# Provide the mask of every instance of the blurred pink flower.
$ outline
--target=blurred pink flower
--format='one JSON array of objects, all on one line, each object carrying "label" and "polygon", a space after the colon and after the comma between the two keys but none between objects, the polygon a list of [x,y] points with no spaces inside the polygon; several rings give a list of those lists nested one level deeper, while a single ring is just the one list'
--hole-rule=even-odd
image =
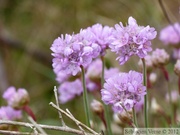
[{"label": "blurred pink flower", "polygon": [[16,92],[16,88],[12,86],[8,88],[3,94],[3,98],[6,100],[7,100],[9,106],[13,107],[14,108],[19,109],[25,106],[29,103],[29,95],[28,93],[25,89],[21,88],[17,89],[17,90]]},{"label": "blurred pink flower", "polygon": [[161,30],[160,33],[159,39],[166,45],[169,44],[178,44],[180,41],[180,25],[179,23],[175,23],[172,27],[172,25],[169,25]]},{"label": "blurred pink flower", "polygon": [[16,110],[9,106],[4,106],[0,107],[0,119],[3,120],[17,120],[22,118],[22,112],[20,110]]},{"label": "blurred pink flower", "polygon": [[153,51],[152,54],[151,58],[154,66],[161,66],[166,65],[169,61],[170,57],[168,53],[163,49],[155,48],[157,49]]}]

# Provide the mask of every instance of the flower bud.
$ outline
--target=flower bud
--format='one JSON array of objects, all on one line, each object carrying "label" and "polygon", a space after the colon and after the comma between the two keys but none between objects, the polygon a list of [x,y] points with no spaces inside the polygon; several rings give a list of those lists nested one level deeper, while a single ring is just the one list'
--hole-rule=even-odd
[{"label": "flower bud", "polygon": [[149,75],[149,79],[152,85],[153,84],[156,82],[157,78],[157,74],[156,73],[152,73]]},{"label": "flower bud", "polygon": [[104,110],[102,103],[94,99],[91,103],[91,105],[92,111],[96,113],[97,114],[101,114],[105,111]]},{"label": "flower bud", "polygon": [[131,111],[127,111],[123,110],[120,114],[118,114],[119,119],[124,123],[126,123],[130,125],[132,124],[132,109]]},{"label": "flower bud", "polygon": [[118,125],[122,127],[125,127],[125,123],[122,122],[119,117],[117,113],[114,113],[113,116],[113,121]]},{"label": "flower bud", "polygon": [[180,60],[177,60],[177,61],[174,67],[174,71],[179,77],[180,75]]},{"label": "flower bud", "polygon": [[163,49],[156,49],[156,50],[152,52],[152,61],[154,66],[156,67],[160,67],[165,65],[168,64],[170,57],[168,53]]},{"label": "flower bud", "polygon": [[154,114],[158,114],[160,112],[164,112],[161,110],[163,110],[159,104],[157,102],[155,98],[152,98],[151,103],[151,113]]},{"label": "flower bud", "polygon": [[16,91],[15,87],[9,87],[5,92],[4,91],[3,98],[7,100],[8,104],[9,105],[14,108],[16,109],[20,109],[27,105],[28,104],[30,99],[29,100],[29,95],[27,91],[25,89],[21,88],[20,88]]}]

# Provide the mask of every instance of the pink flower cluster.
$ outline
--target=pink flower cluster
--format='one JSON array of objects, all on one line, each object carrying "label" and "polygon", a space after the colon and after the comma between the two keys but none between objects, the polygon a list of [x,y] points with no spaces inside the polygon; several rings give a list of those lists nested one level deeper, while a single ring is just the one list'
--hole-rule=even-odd
[{"label": "pink flower cluster", "polygon": [[3,98],[7,101],[8,105],[9,106],[2,106],[0,109],[0,119],[7,120],[14,120],[21,119],[22,117],[22,113],[21,109],[25,106],[26,106],[29,101],[29,97],[28,93],[25,89],[21,88],[19,88],[16,92],[16,88],[12,86],[8,88],[3,94]]},{"label": "pink flower cluster", "polygon": [[101,54],[102,56],[105,52],[105,49],[108,48],[109,43],[109,39],[113,29],[107,26],[103,27],[102,25],[98,24],[91,26],[86,29],[80,30],[79,34],[74,34],[70,35],[66,34],[65,36],[62,35],[56,39],[54,41],[52,45],[51,50],[53,51],[52,55],[54,56],[53,60],[53,64],[54,72],[57,74],[61,73],[66,74],[71,74],[74,76],[79,72],[81,71],[79,66],[87,67],[91,62],[93,58],[95,58]]},{"label": "pink flower cluster", "polygon": [[[106,50],[110,48],[112,52],[116,52],[118,56],[117,58],[120,64],[124,64],[131,56],[136,55],[143,59],[152,49],[151,46],[151,41],[156,37],[157,33],[153,27],[148,26],[144,27],[145,26],[139,26],[136,21],[133,17],[129,17],[127,26],[124,26],[120,21],[120,24],[116,24],[115,27],[103,26],[100,24],[96,24],[92,26],[85,29],[80,30],[80,32],[76,34],[68,35],[70,34],[62,35],[56,39],[55,39],[51,47],[53,57],[53,62],[52,66],[56,75],[56,80],[61,84],[58,89],[60,96],[60,100],[62,104],[70,100],[79,95],[83,92],[80,77],[81,67],[84,67],[86,72],[86,83],[88,91],[92,91],[100,89],[100,84],[102,68],[102,63],[100,59],[96,59],[100,56],[105,56]],[[118,69],[114,69],[105,69],[105,80],[117,74]],[[130,102],[129,98],[126,102]]]},{"label": "pink flower cluster", "polygon": [[[62,104],[67,102],[73,99],[78,96],[79,96],[83,93],[83,89],[81,79],[77,77],[75,80],[67,81],[71,78],[67,78],[63,81],[61,81],[61,85],[58,87],[59,99]],[[96,59],[87,67],[87,71],[85,76],[86,80],[86,86],[88,91],[91,92],[100,90],[100,84],[102,69],[102,61],[100,59]],[[105,69],[105,78],[108,78],[118,73],[120,71],[116,68],[111,68],[109,69]]]},{"label": "pink flower cluster", "polygon": [[14,108],[19,109],[26,105],[28,102],[29,104],[29,96],[28,92],[24,89],[23,88],[19,88],[16,92],[16,88],[11,86],[12,87],[10,87],[4,92],[3,97],[8,103],[8,105]]},{"label": "pink flower cluster", "polygon": [[114,111],[120,113],[125,109],[128,111],[132,109],[137,102],[141,101],[141,100],[146,93],[146,87],[142,85],[143,79],[143,78],[142,74],[134,71],[129,71],[129,73],[120,73],[106,80],[106,82],[104,85],[104,89],[101,90],[102,98],[105,104],[109,104],[113,106]]},{"label": "pink flower cluster", "polygon": [[136,21],[133,17],[129,17],[128,22],[128,24],[125,28],[122,23],[118,24],[115,25],[115,30],[113,34],[114,38],[113,36],[112,42],[109,47],[111,48],[111,51],[116,52],[117,56],[118,55],[117,59],[121,65],[125,63],[132,55],[136,55],[140,57],[140,58],[144,58],[147,54],[147,52],[149,52],[152,50],[151,45],[151,40],[152,40],[156,37],[157,33],[153,27],[147,26],[146,27],[142,26],[138,26],[137,22]]}]

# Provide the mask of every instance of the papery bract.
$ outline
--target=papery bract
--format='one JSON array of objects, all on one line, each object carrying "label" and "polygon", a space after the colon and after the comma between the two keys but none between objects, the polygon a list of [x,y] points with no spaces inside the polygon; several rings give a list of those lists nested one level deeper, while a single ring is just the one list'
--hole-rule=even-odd
[{"label": "papery bract", "polygon": [[171,44],[175,45],[179,43],[180,43],[180,24],[178,23],[176,23],[172,25],[169,25],[161,30],[160,33],[159,39],[166,45]]}]

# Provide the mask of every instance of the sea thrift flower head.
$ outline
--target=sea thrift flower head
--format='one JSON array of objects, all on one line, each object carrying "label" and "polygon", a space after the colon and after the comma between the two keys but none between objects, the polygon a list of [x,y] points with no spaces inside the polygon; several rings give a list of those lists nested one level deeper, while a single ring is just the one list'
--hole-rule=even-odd
[{"label": "sea thrift flower head", "polygon": [[29,95],[27,91],[25,89],[21,88],[17,89],[17,90],[16,92],[16,88],[11,86],[12,87],[10,87],[4,92],[3,97],[3,98],[7,100],[8,104],[9,105],[14,108],[16,109],[20,109],[27,105],[28,104],[30,99],[29,100]]},{"label": "sea thrift flower head", "polygon": [[104,27],[100,24],[94,24],[93,26],[88,28],[88,30],[92,32],[93,34],[93,41],[100,46],[101,50],[100,54],[103,55],[105,55],[105,52],[109,45],[111,41],[112,34],[113,28],[112,28],[108,26],[104,26]]},{"label": "sea thrift flower head", "polygon": [[[153,64],[152,59],[150,55],[147,55],[144,57],[147,71],[151,71],[153,67]],[[143,65],[142,60],[139,60],[138,64],[141,69],[143,69]]]},{"label": "sea thrift flower head", "polygon": [[0,108],[0,120],[17,120],[22,118],[22,112],[20,110],[16,110],[9,106],[3,106],[1,107]]},{"label": "sea thrift flower head", "polygon": [[92,38],[92,34],[88,31],[85,29],[83,30],[81,30],[80,33],[71,35],[66,34],[65,36],[62,35],[56,39],[54,41],[51,48],[49,48],[53,51],[52,55],[54,56],[53,61],[53,67],[56,74],[57,74],[60,72],[62,72],[66,74],[71,74],[74,76],[79,72],[81,71],[80,66],[86,67],[91,63],[92,59],[98,56],[100,52],[100,48],[97,44],[93,43]]},{"label": "sea thrift flower head", "polygon": [[129,73],[120,73],[106,80],[105,84],[104,85],[104,89],[101,90],[102,99],[105,104],[113,105],[112,106],[114,111],[120,113],[124,110],[124,107],[127,110],[131,110],[134,105],[141,100],[142,96],[144,96],[146,93],[146,87],[142,85],[143,79],[142,74],[134,71],[129,71]]},{"label": "sea thrift flower head", "polygon": [[102,61],[99,59],[94,60],[90,65],[89,65],[87,69],[86,76],[91,80],[97,82],[98,81],[99,82],[101,78],[102,70]]},{"label": "sea thrift flower head", "polygon": [[174,71],[179,77],[180,75],[180,60],[177,60],[177,61],[174,67]]},{"label": "sea thrift flower head", "polygon": [[[86,75],[90,80],[95,82],[99,82],[101,81],[102,67],[102,63],[101,59],[97,59],[95,60],[88,66]],[[114,75],[119,73],[119,69],[118,68],[114,68],[106,69],[105,67],[104,75],[104,79],[107,79]]]},{"label": "sea thrift flower head", "polygon": [[165,45],[169,44],[178,45],[176,44],[180,43],[180,24],[178,23],[173,24],[175,25],[170,25],[166,27],[161,30],[159,39],[163,42],[164,42]]},{"label": "sea thrift flower head", "polygon": [[144,58],[147,54],[147,52],[149,52],[152,50],[151,45],[151,40],[152,40],[156,37],[157,33],[153,27],[147,26],[146,27],[142,26],[138,26],[137,22],[136,21],[133,17],[129,17],[128,22],[128,24],[125,28],[122,23],[118,24],[115,25],[115,30],[113,34],[114,36],[112,40],[112,42],[109,47],[111,48],[111,51],[116,52],[117,56],[118,55],[117,59],[121,65],[125,63],[132,55],[136,55],[140,57],[140,58]]},{"label": "sea thrift flower head", "polygon": [[156,67],[160,67],[165,65],[168,64],[170,57],[168,53],[163,49],[159,49],[157,48],[156,50],[152,52],[152,61],[154,66]]},{"label": "sea thrift flower head", "polygon": [[[172,102],[174,105],[178,104],[179,96],[179,94],[177,90],[172,90],[171,92]],[[169,102],[169,94],[167,93],[165,98],[167,99],[165,100]]]},{"label": "sea thrift flower head", "polygon": [[59,97],[60,102],[63,104],[73,99],[77,96],[81,95],[83,91],[82,84],[80,80],[78,79],[74,80],[76,81],[70,82],[63,82],[58,89],[58,92],[60,96]]},{"label": "sea thrift flower head", "polygon": [[110,69],[106,69],[104,74],[104,78],[105,80],[113,76],[118,74],[119,73],[119,69],[117,68],[108,68]]},{"label": "sea thrift flower head", "polygon": [[91,103],[91,108],[93,112],[99,115],[100,114],[104,113],[104,109],[102,103],[94,99]]}]

